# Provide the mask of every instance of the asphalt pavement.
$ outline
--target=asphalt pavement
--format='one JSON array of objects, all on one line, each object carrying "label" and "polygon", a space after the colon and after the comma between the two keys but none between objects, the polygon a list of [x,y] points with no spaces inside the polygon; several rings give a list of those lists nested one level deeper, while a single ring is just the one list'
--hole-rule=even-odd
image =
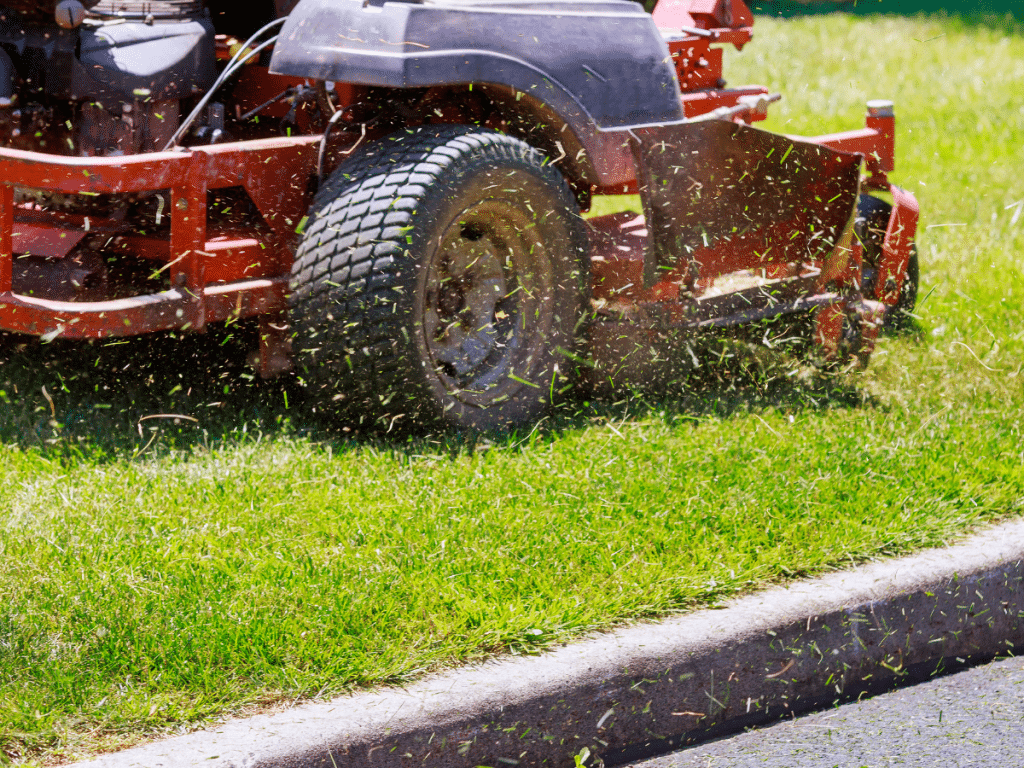
[{"label": "asphalt pavement", "polygon": [[937,670],[973,664],[1024,648],[1024,520],[1015,520],[986,530],[957,545],[901,559],[879,562],[739,598],[715,609],[621,629],[533,656],[498,660],[435,675],[400,689],[384,689],[301,705],[285,711],[226,722],[214,728],[156,742],[79,764],[79,768],[413,768],[508,768],[533,766],[620,765],[693,744],[892,689],[896,684],[929,680]]},{"label": "asphalt pavement", "polygon": [[1011,768],[1024,764],[1024,658],[1014,657],[806,716],[786,719],[774,725],[676,752],[666,756],[632,764],[629,768],[890,768],[991,768],[996,765]]}]

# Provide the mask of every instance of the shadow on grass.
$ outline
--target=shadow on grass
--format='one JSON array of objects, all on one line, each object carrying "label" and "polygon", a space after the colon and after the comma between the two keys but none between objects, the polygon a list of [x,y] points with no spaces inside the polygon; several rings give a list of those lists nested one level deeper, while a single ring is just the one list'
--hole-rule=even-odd
[{"label": "shadow on grass", "polygon": [[257,346],[256,326],[240,323],[229,327],[217,326],[205,334],[165,334],[88,342],[59,340],[45,344],[34,338],[0,335],[0,441],[69,458],[82,454],[94,459],[138,454],[154,444],[173,449],[243,438],[250,431],[280,432],[292,429],[291,414],[301,412],[303,391],[293,376],[270,382],[261,381],[246,364],[246,354]]},{"label": "shadow on grass", "polygon": [[809,364],[802,349],[793,349],[794,354],[770,350],[762,345],[739,339],[724,337],[692,342],[693,359],[698,365],[685,365],[688,361],[681,354],[679,358],[684,365],[677,374],[644,389],[597,393],[592,397],[581,394],[557,412],[552,424],[563,429],[596,421],[657,416],[670,424],[707,418],[725,418],[768,409],[786,412],[843,409],[877,405],[873,397],[858,386],[856,374],[846,370],[821,370]]},{"label": "shadow on grass", "polygon": [[437,451],[458,455],[486,444],[513,447],[604,422],[657,417],[671,424],[774,408],[784,410],[851,408],[871,403],[851,376],[817,371],[787,355],[774,354],[753,345],[722,339],[701,343],[695,347],[701,366],[685,365],[674,378],[648,390],[569,396],[538,424],[499,434],[398,432],[362,434],[326,424],[313,412],[295,375],[262,382],[246,364],[246,355],[257,344],[254,324],[212,328],[205,334],[169,334],[91,342],[56,341],[46,345],[33,338],[0,336],[0,442],[66,462],[122,460],[158,452],[188,450],[197,446],[216,447],[261,438],[301,436],[332,445],[335,450],[370,444],[388,450]]},{"label": "shadow on grass", "polygon": [[1024,35],[1024,5],[1018,0],[980,0],[970,3],[928,0],[748,0],[748,5],[755,14],[766,16],[788,18],[826,14],[839,12],[856,16],[869,17],[883,15],[906,16],[929,16],[944,21],[952,21],[967,27],[985,27],[1009,35]]}]

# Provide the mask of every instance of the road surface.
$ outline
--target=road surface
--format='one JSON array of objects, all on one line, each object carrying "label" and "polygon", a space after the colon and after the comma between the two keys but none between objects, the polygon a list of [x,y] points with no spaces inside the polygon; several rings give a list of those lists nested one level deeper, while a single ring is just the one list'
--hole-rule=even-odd
[{"label": "road surface", "polygon": [[641,762],[631,764],[630,768],[883,768],[894,765],[903,768],[1024,767],[1024,657],[1006,659],[860,701]]}]

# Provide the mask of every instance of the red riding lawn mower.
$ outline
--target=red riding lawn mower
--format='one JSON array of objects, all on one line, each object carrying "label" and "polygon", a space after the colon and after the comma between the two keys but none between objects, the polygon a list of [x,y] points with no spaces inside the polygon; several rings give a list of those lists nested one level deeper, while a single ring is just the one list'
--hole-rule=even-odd
[{"label": "red riding lawn mower", "polygon": [[[895,163],[893,103],[869,101],[865,129],[811,138],[784,137],[753,128],[776,98],[761,87],[725,87],[721,45],[741,47],[751,40],[753,16],[741,0],[661,0],[652,15],[626,0],[264,0],[221,7],[211,0],[69,0],[35,3],[5,0],[0,13],[0,329],[49,339],[101,339],[258,318],[261,342],[252,359],[264,377],[296,368],[321,412],[338,419],[430,422],[483,430],[528,421],[542,413],[582,364],[591,380],[628,381],[658,375],[657,341],[799,317],[815,357],[836,366],[865,364],[881,329],[912,309],[916,290],[916,200],[886,180]],[[644,213],[581,218],[596,195],[639,193]],[[891,204],[869,193],[890,193]]]}]

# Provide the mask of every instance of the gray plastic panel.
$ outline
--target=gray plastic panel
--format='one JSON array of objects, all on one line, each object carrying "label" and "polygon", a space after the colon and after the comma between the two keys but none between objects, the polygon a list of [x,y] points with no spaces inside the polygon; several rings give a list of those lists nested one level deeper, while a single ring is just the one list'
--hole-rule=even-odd
[{"label": "gray plastic panel", "polygon": [[381,5],[352,0],[300,0],[285,24],[271,62],[272,71],[286,75],[398,88],[467,83],[498,83],[532,94],[556,111],[580,134],[683,119],[679,90],[667,48],[650,16],[636,3],[620,0],[513,2],[445,2],[431,3],[385,2]]}]

